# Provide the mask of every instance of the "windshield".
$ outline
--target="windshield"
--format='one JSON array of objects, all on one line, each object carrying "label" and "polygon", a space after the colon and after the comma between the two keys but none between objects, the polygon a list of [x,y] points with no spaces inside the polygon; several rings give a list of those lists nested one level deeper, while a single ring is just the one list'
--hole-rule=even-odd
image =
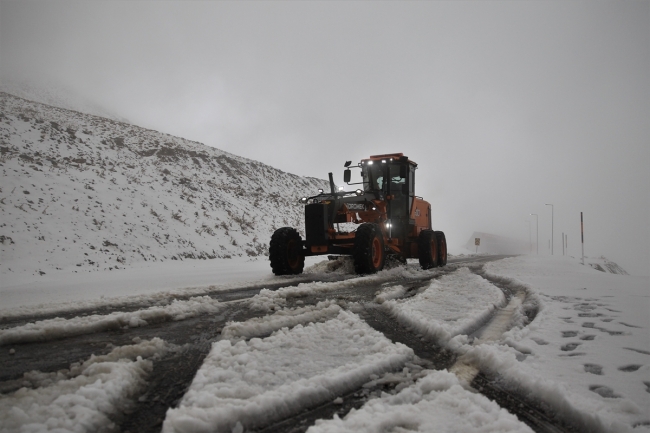
[{"label": "windshield", "polygon": [[[373,190],[383,190],[385,179],[385,164],[366,164],[363,173],[364,190],[368,191]],[[406,183],[406,178],[400,176],[400,166],[396,164],[389,164],[390,170],[391,190],[401,190],[402,186]]]}]

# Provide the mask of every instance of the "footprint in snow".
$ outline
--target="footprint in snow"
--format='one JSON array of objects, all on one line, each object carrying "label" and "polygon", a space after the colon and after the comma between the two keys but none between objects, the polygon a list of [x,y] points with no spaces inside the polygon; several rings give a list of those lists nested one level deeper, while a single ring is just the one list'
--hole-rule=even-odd
[{"label": "footprint in snow", "polygon": [[646,387],[646,392],[650,393],[650,382],[646,381],[643,382]]},{"label": "footprint in snow", "polygon": [[650,352],[644,350],[633,348],[626,347],[623,349],[625,349],[637,352],[638,353],[649,355],[650,355]]},{"label": "footprint in snow", "polygon": [[573,343],[568,343],[562,346],[561,345],[561,350],[564,351],[572,351],[576,349],[581,343],[577,342],[571,342]]},{"label": "footprint in snow", "polygon": [[564,338],[573,337],[577,336],[578,332],[576,331],[562,331],[562,337]]},{"label": "footprint in snow", "polygon": [[600,313],[586,312],[584,313],[579,313],[578,316],[581,317],[598,317],[603,315]]},{"label": "footprint in snow", "polygon": [[585,372],[586,372],[597,375],[603,375],[602,371],[603,367],[597,364],[593,364],[587,363],[588,364],[584,364],[584,368]]},{"label": "footprint in snow", "polygon": [[633,364],[629,364],[631,365],[622,366],[617,369],[624,372],[633,372],[638,370],[643,365]]},{"label": "footprint in snow", "polygon": [[642,329],[642,327],[633,325],[623,322],[618,322],[621,324],[625,326],[633,328],[637,328]]},{"label": "footprint in snow", "polygon": [[621,396],[615,393],[614,393],[613,389],[603,385],[592,385],[588,387],[592,391],[600,395],[601,397],[606,398],[620,398]]},{"label": "footprint in snow", "polygon": [[532,338],[530,339],[536,343],[536,344],[541,345],[548,345],[548,342],[540,338]]},{"label": "footprint in snow", "polygon": [[584,335],[580,337],[581,340],[590,341],[595,339],[595,335]]}]

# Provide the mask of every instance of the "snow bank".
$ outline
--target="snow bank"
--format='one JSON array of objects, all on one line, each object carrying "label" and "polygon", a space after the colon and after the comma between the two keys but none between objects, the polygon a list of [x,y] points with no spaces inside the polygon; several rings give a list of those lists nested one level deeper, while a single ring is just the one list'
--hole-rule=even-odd
[{"label": "snow bank", "polygon": [[49,340],[127,327],[135,327],[146,326],[150,322],[158,322],[174,320],[181,320],[207,313],[217,313],[221,307],[220,302],[207,296],[201,297],[193,297],[186,301],[175,300],[165,306],[156,306],[141,310],[130,312],[117,312],[106,315],[100,315],[80,316],[69,319],[58,318],[40,321],[9,329],[0,330],[0,346],[9,344]]},{"label": "snow bank", "polygon": [[325,273],[352,274],[356,273],[354,269],[354,264],[352,260],[349,256],[342,256],[334,260],[325,259],[305,268],[304,270],[304,274]]},{"label": "snow bank", "polygon": [[421,279],[424,277],[433,277],[443,272],[439,270],[423,271],[418,268],[410,266],[402,266],[390,269],[386,269],[373,275],[361,276],[338,282],[324,282],[302,283],[296,286],[282,288],[275,291],[264,289],[257,295],[250,300],[250,305],[252,309],[259,311],[268,312],[281,309],[286,305],[286,299],[303,297],[317,293],[325,293],[345,289],[350,289],[361,286],[365,286],[371,283],[379,285],[386,282],[398,280],[408,280]]},{"label": "snow bank", "polygon": [[[201,296],[212,292],[230,290],[247,285],[277,282],[279,278],[273,275],[267,259],[234,258],[229,259],[171,261],[162,263],[145,262],[131,268],[109,271],[98,271],[91,273],[55,273],[44,276],[36,276],[14,273],[4,274],[0,280],[0,297],[3,301],[0,307],[0,317],[7,318],[20,316],[86,310],[106,306],[116,307],[137,304],[151,304],[168,303],[168,299],[178,296]],[[306,257],[306,264],[316,262],[321,257]],[[289,284],[291,278],[284,277]]]},{"label": "snow bank", "polygon": [[375,296],[375,302],[381,304],[388,300],[395,299],[403,297],[406,293],[406,288],[400,285],[395,286],[391,286],[383,288],[380,293]]},{"label": "snow bank", "polygon": [[414,328],[420,333],[442,343],[447,341],[456,335],[467,333],[473,328],[487,319],[494,310],[505,303],[506,299],[502,291],[484,279],[474,274],[467,268],[461,268],[457,271],[431,282],[430,286],[423,292],[413,297],[403,300],[388,300],[382,304],[387,311],[405,325]]},{"label": "snow bank", "polygon": [[381,398],[371,400],[359,410],[353,410],[342,420],[336,414],[332,420],[319,421],[306,432],[310,433],[364,433],[408,431],[446,433],[463,431],[480,432],[533,432],[530,428],[519,421],[516,417],[482,395],[467,391],[460,384],[456,376],[446,371],[432,371],[415,384],[402,390],[396,395],[385,395]]},{"label": "snow bank", "polygon": [[14,393],[2,395],[0,399],[0,432],[72,431],[77,432],[105,432],[114,431],[116,427],[110,418],[123,412],[130,405],[130,398],[136,395],[143,385],[152,368],[152,361],[142,357],[160,355],[166,350],[164,341],[157,339],[134,345],[117,348],[109,354],[99,357],[92,357],[81,365],[75,364],[66,372],[46,374],[38,379],[35,371],[32,378],[32,383],[39,387],[35,389],[22,388]]},{"label": "snow bank", "polygon": [[413,355],[412,350],[404,345],[392,343],[380,333],[372,329],[351,312],[341,311],[336,318],[323,323],[312,323],[306,326],[299,325],[291,329],[283,329],[264,339],[256,338],[234,344],[228,340],[216,341],[177,409],[168,410],[162,432],[230,432],[234,428],[254,428],[299,412],[303,409],[329,400],[359,387],[372,375],[401,368]]},{"label": "snow bank", "polygon": [[503,281],[524,286],[540,299],[540,309],[534,320],[524,328],[516,327],[507,332],[497,342],[471,347],[466,345],[457,348],[465,353],[460,360],[478,366],[483,371],[500,376],[505,384],[532,399],[542,400],[567,422],[573,422],[595,432],[605,432],[650,431],[650,394],[647,390],[650,382],[650,323],[648,295],[648,279],[600,272],[569,258],[551,257],[520,256],[486,264],[485,271],[491,278],[498,277]]},{"label": "snow bank", "polygon": [[310,306],[292,309],[284,309],[279,311],[272,315],[256,318],[243,322],[230,322],[222,329],[222,337],[228,339],[260,337],[265,336],[273,332],[286,327],[292,327],[302,324],[313,322],[321,322],[335,318],[342,309],[337,304],[331,301],[323,301],[314,306]]}]

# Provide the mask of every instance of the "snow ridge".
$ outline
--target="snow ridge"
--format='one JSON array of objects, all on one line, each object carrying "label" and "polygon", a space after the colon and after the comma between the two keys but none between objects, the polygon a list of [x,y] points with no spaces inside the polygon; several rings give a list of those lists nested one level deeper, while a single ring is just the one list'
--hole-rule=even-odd
[{"label": "snow ridge", "polygon": [[192,141],[108,119],[36,103],[0,92],[0,168],[2,172],[0,191],[0,274],[17,273],[40,275],[61,270],[84,272],[99,270],[123,269],[139,262],[213,258],[254,257],[267,255],[270,236],[276,228],[286,226],[303,227],[303,207],[297,203],[297,199],[327,186],[326,181],[292,175],[255,161],[247,159]]}]

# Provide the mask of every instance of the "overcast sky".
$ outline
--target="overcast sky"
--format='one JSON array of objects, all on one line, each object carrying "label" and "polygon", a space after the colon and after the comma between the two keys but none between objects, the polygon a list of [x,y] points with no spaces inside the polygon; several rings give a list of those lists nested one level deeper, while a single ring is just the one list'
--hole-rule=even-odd
[{"label": "overcast sky", "polygon": [[[0,2],[0,71],[4,80],[15,75],[53,82],[70,87],[135,124],[197,141],[298,174],[325,178],[330,170],[342,182],[343,162],[381,153],[403,152],[418,163],[417,192],[432,203],[435,229],[447,231],[450,245],[463,245],[475,230],[528,239],[530,212],[539,214],[540,253],[547,255],[551,229],[551,202],[555,213],[555,254],[561,254],[561,232],[568,233],[569,253],[579,257],[579,211],[585,212],[585,254],[604,255],[638,275],[650,273],[650,193],[650,1],[591,1],[334,2],[52,1]],[[532,236],[535,241],[535,220],[532,216]]]}]

